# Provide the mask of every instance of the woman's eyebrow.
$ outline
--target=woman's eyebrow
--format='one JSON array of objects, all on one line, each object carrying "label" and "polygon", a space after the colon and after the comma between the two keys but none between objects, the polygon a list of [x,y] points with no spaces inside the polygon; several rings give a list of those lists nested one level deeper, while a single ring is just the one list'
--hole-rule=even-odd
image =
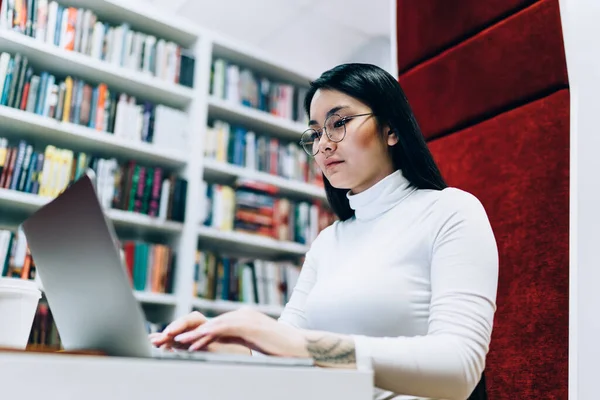
[{"label": "woman's eyebrow", "polygon": [[[327,113],[325,119],[326,119],[333,114],[342,109],[350,107],[347,105],[341,105],[331,108]],[[308,124],[309,125],[316,125],[318,124],[317,121],[313,120],[310,120]]]}]

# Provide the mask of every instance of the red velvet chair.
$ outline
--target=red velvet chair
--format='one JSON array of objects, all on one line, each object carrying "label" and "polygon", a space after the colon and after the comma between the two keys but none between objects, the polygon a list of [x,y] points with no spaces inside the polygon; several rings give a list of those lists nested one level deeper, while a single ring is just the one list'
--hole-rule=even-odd
[{"label": "red velvet chair", "polygon": [[479,198],[487,209],[498,243],[500,254],[500,273],[497,302],[498,306],[485,375],[490,399],[566,399],[568,390],[569,186],[569,91],[558,0],[464,0],[459,3],[442,0],[397,0],[397,33],[399,80],[405,91],[436,160],[449,184],[471,192]]}]

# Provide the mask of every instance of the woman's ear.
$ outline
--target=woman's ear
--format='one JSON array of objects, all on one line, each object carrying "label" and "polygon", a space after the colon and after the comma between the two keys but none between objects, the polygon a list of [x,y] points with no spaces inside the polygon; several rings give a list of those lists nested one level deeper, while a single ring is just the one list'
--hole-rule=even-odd
[{"label": "woman's ear", "polygon": [[391,128],[387,129],[387,142],[388,146],[392,146],[396,145],[399,141],[399,138],[395,130]]}]

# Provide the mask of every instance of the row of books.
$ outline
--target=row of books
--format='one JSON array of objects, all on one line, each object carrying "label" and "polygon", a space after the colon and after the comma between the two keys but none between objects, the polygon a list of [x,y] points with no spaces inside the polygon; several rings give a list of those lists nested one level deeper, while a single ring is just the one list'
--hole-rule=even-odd
[{"label": "row of books", "polygon": [[122,253],[127,273],[133,288],[138,291],[143,291],[155,293],[173,293],[173,287],[175,264],[175,253],[169,246],[162,244],[150,243],[139,240],[126,240],[121,243]]},{"label": "row of books", "polygon": [[24,279],[35,279],[36,271],[36,267],[28,246],[26,238],[20,226],[15,231],[5,229],[0,231],[0,276],[5,277],[10,277]]},{"label": "row of books", "polygon": [[274,80],[256,73],[251,69],[225,59],[217,57],[212,62],[210,88],[210,93],[217,98],[254,108],[280,117],[303,123],[308,122],[303,107],[303,101],[308,88],[295,86],[291,84]]},{"label": "row of books", "polygon": [[[185,208],[187,192],[187,181],[173,173],[167,173],[163,168],[143,165],[131,160],[124,164],[120,164],[111,169],[110,165],[105,173],[106,179],[105,183],[100,189],[108,198],[112,198],[112,207],[118,209],[141,213],[164,220],[184,222],[185,218]],[[101,185],[101,179],[97,183]]]},{"label": "row of books", "polygon": [[[317,202],[313,204],[306,201],[295,201],[285,198],[276,196],[276,189],[263,184],[259,188],[251,182],[247,183],[242,182],[235,187],[216,183],[209,183],[203,182],[203,192],[204,198],[201,204],[205,204],[202,224],[223,231],[235,231],[256,234],[280,240],[291,241],[302,244],[308,245],[312,243],[320,231],[333,222],[333,214]],[[262,192],[265,187],[271,192]]]},{"label": "row of books", "polygon": [[[36,280],[36,266],[30,251],[25,234],[20,226],[15,231],[9,230],[0,230],[0,276],[17,279]],[[60,348],[60,340],[56,326],[50,310],[44,298],[39,301],[28,341],[28,346],[39,346],[56,348]]]},{"label": "row of books", "polygon": [[204,152],[205,157],[282,177],[313,184],[323,187],[323,178],[314,162],[309,162],[307,153],[296,143],[263,134],[257,134],[253,131],[239,125],[233,125],[223,120],[214,120],[211,126],[207,127]]},{"label": "row of books", "polygon": [[[51,310],[45,298],[42,298],[38,304],[30,332],[27,346],[32,349],[39,348],[46,350],[62,350],[63,346],[60,335],[58,330]],[[146,326],[149,333],[162,331],[168,324],[167,322],[161,323],[154,323],[146,320]]]},{"label": "row of books", "polygon": [[286,304],[297,281],[300,271],[300,267],[290,262],[278,262],[258,259],[252,260],[228,257],[212,251],[199,250],[196,254],[193,294],[197,297],[212,300],[225,300],[251,304],[270,305],[281,306]]},{"label": "row of books", "polygon": [[34,318],[28,341],[28,347],[42,347],[46,349],[51,349],[58,350],[62,349],[61,339],[51,311],[46,301],[43,298],[39,303]]},{"label": "row of books", "polygon": [[103,207],[135,212],[163,219],[183,222],[185,218],[185,202],[187,190],[187,181],[174,174],[168,174],[163,168],[142,165],[133,160],[122,163],[113,158],[107,159],[84,152],[77,152],[48,145],[41,152],[31,143],[21,139],[16,145],[11,145],[8,139],[0,137],[0,188],[10,189],[52,198],[57,196],[85,173],[88,168],[96,173],[96,189]]},{"label": "row of books", "polygon": [[15,0],[3,2],[0,26],[34,38],[38,41],[53,45],[65,50],[77,52],[102,61],[156,77],[164,81],[193,87],[194,59],[190,53],[174,42],[152,35],[133,30],[128,23],[114,26],[100,19],[92,10],[66,6],[53,1],[43,0]]},{"label": "row of books", "polygon": [[[63,350],[63,345],[52,312],[45,298],[42,298],[39,303],[34,318],[28,341],[28,348],[42,348],[46,350]],[[168,322],[157,323],[157,322],[146,321],[146,328],[148,333],[161,332],[168,324]]]},{"label": "row of books", "polygon": [[186,151],[187,145],[187,115],[182,111],[160,104],[155,104],[148,101],[139,101],[136,97],[110,89],[106,84],[102,83],[96,85],[75,77],[68,76],[61,78],[46,71],[38,70],[31,65],[28,58],[20,53],[12,55],[4,51],[0,56],[0,104],[64,122],[72,123],[132,140],[153,143],[164,148]]}]

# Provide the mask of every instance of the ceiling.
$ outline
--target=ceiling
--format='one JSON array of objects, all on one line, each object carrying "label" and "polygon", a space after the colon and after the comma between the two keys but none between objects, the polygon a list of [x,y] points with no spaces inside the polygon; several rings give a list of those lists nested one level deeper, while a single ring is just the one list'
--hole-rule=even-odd
[{"label": "ceiling", "polygon": [[311,76],[317,76],[325,70],[340,63],[352,61],[371,62],[389,70],[390,51],[391,9],[392,1],[388,0],[143,0],[169,12],[173,12],[199,25],[261,50]]}]

